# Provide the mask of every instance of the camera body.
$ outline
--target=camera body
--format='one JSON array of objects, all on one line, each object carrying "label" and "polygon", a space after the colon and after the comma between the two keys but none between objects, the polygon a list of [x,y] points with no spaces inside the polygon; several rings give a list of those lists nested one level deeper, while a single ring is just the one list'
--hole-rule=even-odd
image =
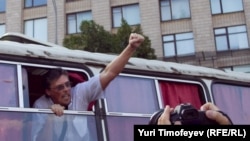
[{"label": "camera body", "polygon": [[[198,110],[191,105],[192,104],[186,103],[185,104],[181,104],[176,106],[174,110],[171,114],[170,117],[170,121],[172,125],[177,121],[180,121],[182,125],[218,125],[218,123],[217,122],[210,119],[206,117],[205,112],[206,111],[202,111]],[[150,125],[157,125],[158,120],[162,113],[163,113],[164,109],[161,109],[153,114],[150,119],[149,124]]]}]

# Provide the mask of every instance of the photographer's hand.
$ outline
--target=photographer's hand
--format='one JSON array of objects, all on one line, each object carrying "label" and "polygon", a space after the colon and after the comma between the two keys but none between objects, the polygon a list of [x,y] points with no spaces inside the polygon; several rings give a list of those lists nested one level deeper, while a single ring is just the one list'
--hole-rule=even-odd
[{"label": "photographer's hand", "polygon": [[205,113],[208,118],[215,121],[221,125],[231,125],[232,123],[230,119],[228,119],[230,118],[224,115],[220,112],[219,113],[219,108],[213,104],[209,102],[201,106],[200,110],[205,111],[206,111]]},{"label": "photographer's hand", "polygon": [[[172,107],[171,109],[169,105],[166,105],[163,112],[159,118],[158,121],[157,125],[171,125],[170,117],[171,113],[171,111],[172,113],[174,109]],[[173,124],[176,125],[181,125],[180,121],[177,121]]]},{"label": "photographer's hand", "polygon": [[171,125],[170,118],[170,116],[171,110],[169,105],[166,105],[163,112],[159,118],[158,121],[158,125]]}]

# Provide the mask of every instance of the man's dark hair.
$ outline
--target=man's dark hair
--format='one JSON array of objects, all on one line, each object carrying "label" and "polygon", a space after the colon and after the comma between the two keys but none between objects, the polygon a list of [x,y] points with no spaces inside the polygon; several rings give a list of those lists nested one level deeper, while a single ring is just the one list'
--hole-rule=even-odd
[{"label": "man's dark hair", "polygon": [[50,89],[51,82],[57,79],[62,75],[64,75],[68,76],[68,72],[65,70],[61,68],[54,68],[56,69],[51,69],[45,74],[44,81],[44,88],[46,89]]}]

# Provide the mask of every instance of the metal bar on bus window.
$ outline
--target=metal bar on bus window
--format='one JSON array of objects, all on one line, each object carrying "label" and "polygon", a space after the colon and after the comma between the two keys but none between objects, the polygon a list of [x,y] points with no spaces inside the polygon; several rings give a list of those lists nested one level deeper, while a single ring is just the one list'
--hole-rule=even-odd
[{"label": "metal bar on bus window", "polygon": [[19,103],[19,107],[23,107],[22,108],[24,107],[23,97],[24,99],[23,94],[23,88],[22,73],[22,69],[20,64],[18,65],[17,66],[17,73],[18,87],[18,93]]}]

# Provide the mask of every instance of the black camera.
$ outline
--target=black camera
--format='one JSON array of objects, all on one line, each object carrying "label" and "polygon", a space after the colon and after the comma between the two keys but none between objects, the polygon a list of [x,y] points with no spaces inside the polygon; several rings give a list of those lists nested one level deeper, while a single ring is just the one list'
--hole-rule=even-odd
[{"label": "black camera", "polygon": [[[192,104],[186,103],[185,104],[181,104],[176,106],[174,110],[171,114],[170,117],[170,121],[172,125],[177,121],[180,121],[182,125],[218,125],[218,123],[217,122],[206,117],[205,112],[203,111],[198,110],[191,105]],[[153,114],[150,119],[149,124],[150,125],[157,125],[158,120],[162,113],[163,113],[164,109],[161,109]]]}]

